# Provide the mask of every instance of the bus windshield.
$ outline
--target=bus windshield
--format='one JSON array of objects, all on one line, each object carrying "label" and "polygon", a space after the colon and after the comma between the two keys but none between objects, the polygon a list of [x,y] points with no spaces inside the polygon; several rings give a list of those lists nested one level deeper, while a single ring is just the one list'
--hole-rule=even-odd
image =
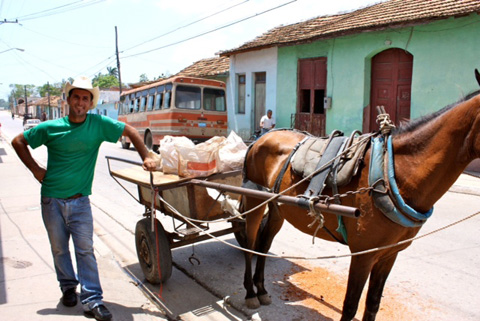
[{"label": "bus windshield", "polygon": [[201,87],[193,87],[189,86],[177,85],[176,92],[175,100],[175,104],[177,108],[188,109],[201,109]]},{"label": "bus windshield", "polygon": [[209,88],[205,88],[204,91],[204,109],[206,110],[217,111],[226,111],[226,106],[225,91],[223,90]]}]

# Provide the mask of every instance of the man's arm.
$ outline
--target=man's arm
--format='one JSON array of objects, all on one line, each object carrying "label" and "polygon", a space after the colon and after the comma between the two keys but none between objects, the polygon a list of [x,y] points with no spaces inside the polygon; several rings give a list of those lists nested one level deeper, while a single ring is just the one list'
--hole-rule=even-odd
[{"label": "man's arm", "polygon": [[46,169],[40,166],[33,158],[28,147],[28,143],[24,137],[23,132],[14,138],[11,143],[14,149],[21,160],[39,182],[42,183],[46,173]]},{"label": "man's arm", "polygon": [[144,143],[141,137],[135,128],[125,123],[125,128],[122,135],[128,137],[133,144],[143,161],[143,169],[150,171],[154,171],[157,166],[156,162],[153,158],[149,157],[149,152]]}]

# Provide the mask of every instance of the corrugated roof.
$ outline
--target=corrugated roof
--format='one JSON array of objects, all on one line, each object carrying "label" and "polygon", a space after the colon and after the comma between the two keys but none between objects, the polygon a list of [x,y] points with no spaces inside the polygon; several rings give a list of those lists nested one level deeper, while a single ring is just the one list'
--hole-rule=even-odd
[{"label": "corrugated roof", "polygon": [[402,27],[430,22],[435,20],[461,16],[480,12],[480,0],[391,0],[384,2],[378,3],[371,6],[347,13],[328,16],[321,16],[306,21],[284,26],[277,27],[250,41],[234,49],[221,51],[220,56],[228,56],[232,54],[276,46],[284,46],[310,42],[320,39],[325,39],[363,32]]},{"label": "corrugated roof", "polygon": [[203,59],[196,62],[177,73],[176,76],[204,77],[216,76],[228,73],[229,69],[229,57],[222,56],[220,57],[216,57]]}]

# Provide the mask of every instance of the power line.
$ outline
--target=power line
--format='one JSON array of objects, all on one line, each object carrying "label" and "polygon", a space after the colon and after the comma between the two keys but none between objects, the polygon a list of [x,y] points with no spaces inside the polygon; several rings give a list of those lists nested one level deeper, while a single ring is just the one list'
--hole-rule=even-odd
[{"label": "power line", "polygon": [[129,55],[122,58],[128,58],[149,53],[155,51],[169,47],[175,45],[194,39],[216,31],[226,28],[239,23],[250,19],[264,14],[290,4],[297,1],[298,0],[293,0],[288,2],[287,2],[275,7],[266,10],[256,14],[247,17],[233,22],[223,26],[213,29],[191,37],[175,42],[156,48],[145,51],[135,54]]},{"label": "power line", "polygon": [[19,17],[20,19],[36,15],[46,12],[52,11],[57,9],[67,7],[72,5],[83,1],[84,0],[81,0],[71,3],[56,7],[49,9],[48,9],[34,13]]},{"label": "power line", "polygon": [[21,16],[17,18],[23,21],[36,19],[45,17],[70,11],[82,8],[100,3],[106,0],[94,0],[86,1],[81,0],[60,6],[34,13]]},{"label": "power line", "polygon": [[192,25],[202,21],[219,14],[229,10],[245,3],[249,1],[250,0],[245,0],[245,1],[233,5],[225,9],[216,12],[204,17],[172,30],[153,38],[145,41],[133,46],[126,49],[121,52],[124,52],[134,48],[138,47],[144,44],[160,38],[170,34],[174,32]]},{"label": "power line", "polygon": [[76,43],[68,41],[65,40],[65,39],[53,37],[52,36],[43,34],[36,31],[28,28],[23,25],[21,25],[21,27],[30,32],[35,33],[44,37],[52,39],[57,41],[62,42],[69,44],[83,47],[87,47],[101,49],[106,49],[111,47],[103,46],[96,46],[90,45],[87,43]]}]

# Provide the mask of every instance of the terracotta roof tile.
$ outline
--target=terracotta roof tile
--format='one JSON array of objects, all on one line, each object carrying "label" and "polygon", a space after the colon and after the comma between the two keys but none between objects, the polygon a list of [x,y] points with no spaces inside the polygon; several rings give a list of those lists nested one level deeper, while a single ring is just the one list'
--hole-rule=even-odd
[{"label": "terracotta roof tile", "polygon": [[176,74],[176,76],[206,77],[211,76],[216,76],[228,73],[229,69],[229,57],[222,56],[220,57],[208,58],[200,60],[187,67]]},{"label": "terracotta roof tile", "polygon": [[[28,103],[28,105],[43,106],[47,106],[49,105],[48,101],[49,103],[48,97],[41,97],[41,98],[31,103],[33,104]],[[50,106],[58,106],[58,101],[61,100],[61,97],[57,96],[50,96]]]},{"label": "terracotta roof tile", "polygon": [[241,52],[276,46],[284,46],[310,42],[320,39],[325,39],[363,32],[421,24],[435,20],[458,16],[463,16],[480,11],[480,0],[391,0],[372,5],[352,12],[328,16],[321,16],[305,21],[285,26],[276,27],[261,35],[253,40],[233,49],[222,51],[219,55],[226,56]]}]

